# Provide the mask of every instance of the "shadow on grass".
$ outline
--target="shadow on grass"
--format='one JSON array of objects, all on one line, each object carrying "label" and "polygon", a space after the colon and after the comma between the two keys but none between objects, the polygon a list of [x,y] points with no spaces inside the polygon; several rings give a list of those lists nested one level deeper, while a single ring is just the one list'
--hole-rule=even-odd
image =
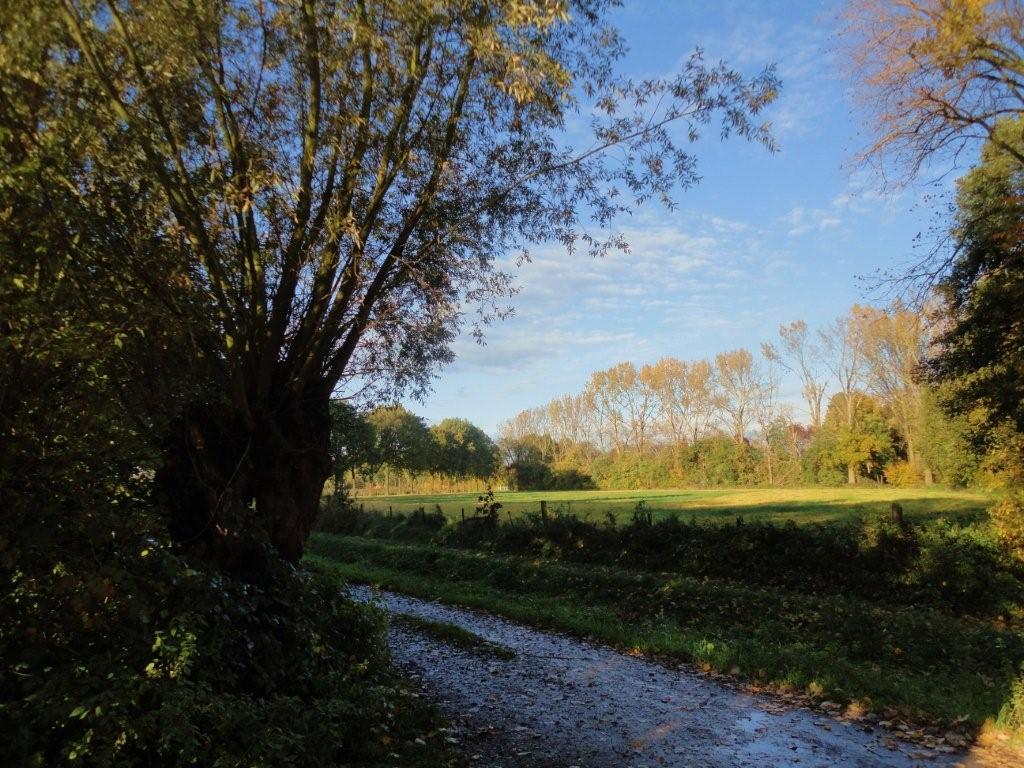
[{"label": "shadow on grass", "polygon": [[[502,504],[501,521],[506,522],[539,513],[542,500],[551,514],[571,514],[591,522],[605,522],[610,514],[619,523],[629,522],[638,501],[644,501],[656,520],[671,519],[730,522],[739,516],[748,521],[794,521],[800,523],[841,522],[868,515],[888,514],[893,501],[899,503],[906,518],[917,519],[944,517],[962,524],[983,520],[991,502],[983,496],[908,492],[904,497],[891,488],[847,490],[843,489],[822,489],[822,493],[845,494],[840,498],[798,498],[809,489],[793,489],[793,498],[784,497],[788,489],[778,489],[661,491],[657,490],[609,492],[523,492],[496,494]],[[449,522],[456,522],[475,513],[476,494],[356,498],[353,503],[368,513],[389,514],[406,514],[423,509],[428,512],[439,511]],[[779,495],[778,499],[743,501],[743,495],[757,496],[762,494]],[[876,493],[884,494],[884,498],[871,498]]]},{"label": "shadow on grass", "polygon": [[[665,520],[675,518],[683,520],[694,518],[698,521],[731,522],[739,517],[746,521],[779,522],[790,520],[799,523],[851,522],[866,516],[889,515],[893,501],[791,500],[787,501],[746,504],[712,505],[691,505],[681,508],[659,508],[656,501],[650,505],[656,520]],[[922,520],[941,517],[961,524],[980,522],[986,518],[985,503],[979,499],[928,496],[908,497],[898,499],[904,518]]]}]

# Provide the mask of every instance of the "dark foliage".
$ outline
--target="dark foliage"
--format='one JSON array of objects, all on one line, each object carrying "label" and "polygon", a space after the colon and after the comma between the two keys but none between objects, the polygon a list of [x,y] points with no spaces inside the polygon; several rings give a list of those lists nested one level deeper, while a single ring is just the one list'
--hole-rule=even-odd
[{"label": "dark foliage", "polygon": [[960,614],[997,615],[1024,597],[1024,573],[1010,561],[988,529],[939,521],[925,524],[897,524],[885,518],[864,519],[854,524],[777,525],[761,522],[712,525],[672,518],[656,521],[639,509],[631,523],[621,526],[584,521],[573,515],[556,514],[545,520],[536,515],[516,520],[515,524],[484,526],[472,520],[438,529],[414,518],[356,515],[346,525],[323,529],[332,532],[411,541],[429,540],[448,546],[535,557],[580,564],[611,565],[690,577],[725,579],[752,585],[819,594],[846,594],[904,604],[927,604]]},{"label": "dark foliage", "polygon": [[941,287],[948,301],[953,324],[942,339],[941,351],[931,363],[934,376],[949,383],[949,404],[953,413],[966,412],[980,405],[985,408],[990,428],[1009,421],[1018,433],[1024,432],[1024,310],[1024,170],[1018,159],[1000,144],[1021,145],[1021,120],[1001,123],[996,134],[999,141],[988,144],[983,152],[982,163],[960,182],[958,224],[954,234],[958,251],[951,272]]},{"label": "dark foliage", "polygon": [[129,540],[108,536],[106,542],[94,542],[98,566],[84,560],[57,562],[50,573],[5,572],[12,586],[1,602],[0,654],[4,658],[1,705],[8,759],[15,765],[118,765],[183,766],[197,763],[222,766],[384,764],[392,752],[415,753],[420,745],[401,742],[401,733],[429,732],[431,713],[401,703],[403,689],[387,670],[380,615],[339,598],[337,583],[280,565],[259,584],[244,583],[190,564],[153,539]]}]

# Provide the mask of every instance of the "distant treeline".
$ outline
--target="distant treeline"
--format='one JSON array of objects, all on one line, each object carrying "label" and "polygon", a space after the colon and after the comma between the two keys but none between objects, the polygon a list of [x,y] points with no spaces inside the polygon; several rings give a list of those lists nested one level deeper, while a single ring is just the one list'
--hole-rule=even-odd
[{"label": "distant treeline", "polygon": [[[335,449],[338,482],[347,471],[351,482],[383,491],[464,490],[489,480],[513,489],[645,488],[687,486],[878,483],[968,485],[984,467],[983,458],[968,440],[971,413],[951,419],[938,405],[941,393],[927,381],[922,367],[933,339],[927,316],[898,305],[883,308],[857,305],[823,329],[812,332],[802,320],[780,327],[778,342],[763,344],[758,355],[744,348],[723,352],[711,360],[686,361],[670,357],[639,367],[627,361],[593,374],[584,390],[522,412],[501,425],[497,442],[465,419],[449,418],[432,427],[399,405],[362,412],[338,400],[335,405]],[[781,379],[788,373],[799,384],[805,405],[801,418],[779,396]]]},{"label": "distant treeline", "polygon": [[[778,342],[763,344],[759,355],[744,348],[720,353],[712,360],[685,361],[670,357],[639,367],[627,361],[593,374],[583,392],[557,398],[543,406],[521,412],[501,426],[499,442],[509,483],[518,488],[554,488],[570,478],[588,478],[600,488],[633,488],[690,485],[834,484],[870,481],[903,484],[942,482],[958,486],[973,482],[983,461],[967,440],[969,414],[951,420],[938,406],[938,391],[926,381],[922,367],[932,341],[928,317],[897,304],[885,309],[859,305],[815,333],[802,320],[780,327]],[[779,396],[781,379],[787,372],[799,383],[805,407],[802,421]]]}]

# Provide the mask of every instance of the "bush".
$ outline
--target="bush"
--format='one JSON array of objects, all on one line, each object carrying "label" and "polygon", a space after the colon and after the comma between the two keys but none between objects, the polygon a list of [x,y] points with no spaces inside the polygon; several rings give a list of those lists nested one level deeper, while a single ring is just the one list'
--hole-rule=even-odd
[{"label": "bush", "polygon": [[923,477],[916,467],[909,462],[905,461],[896,461],[887,466],[884,471],[884,477],[889,484],[898,487],[906,487],[918,485],[923,481]]},{"label": "bush", "polygon": [[1024,493],[1018,491],[1010,494],[991,509],[990,514],[991,522],[996,535],[1002,545],[1010,555],[1018,561],[1024,564]]},{"label": "bush", "polygon": [[999,547],[993,532],[976,526],[962,527],[939,522],[921,529],[919,553],[908,575],[909,582],[930,596],[931,601],[945,604],[960,612],[973,612],[983,607],[992,612],[1006,610],[1006,604],[1020,598],[1019,585],[1010,573],[1001,568]]},{"label": "bush", "polygon": [[998,723],[1010,729],[1024,733],[1024,666],[1020,674],[1011,686],[1010,694],[998,716]]},{"label": "bush", "polygon": [[591,490],[597,488],[591,476],[576,469],[560,469],[556,468],[550,473],[550,477],[546,486],[536,490]]},{"label": "bush", "polygon": [[215,766],[383,764],[392,755],[426,750],[412,739],[433,729],[432,713],[402,702],[412,701],[389,670],[381,615],[338,596],[338,583],[270,558],[271,568],[259,583],[245,583],[186,561],[150,533],[131,537],[123,526],[115,537],[109,533],[53,551],[49,562],[29,546],[3,548],[4,575],[10,587],[0,600],[1,713],[8,763],[15,765]]},{"label": "bush", "polygon": [[368,522],[367,516],[360,512],[359,507],[352,503],[346,493],[334,493],[323,502],[314,528],[321,531],[346,535],[353,535],[363,532]]}]

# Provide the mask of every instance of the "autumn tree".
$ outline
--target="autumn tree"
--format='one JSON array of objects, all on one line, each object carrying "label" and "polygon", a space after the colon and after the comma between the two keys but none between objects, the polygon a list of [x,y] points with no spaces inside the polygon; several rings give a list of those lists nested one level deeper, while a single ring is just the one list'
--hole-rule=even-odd
[{"label": "autumn tree", "polygon": [[807,406],[812,428],[817,429],[822,423],[824,395],[827,390],[827,379],[825,374],[822,347],[810,337],[806,322],[798,320],[778,328],[781,341],[781,349],[768,342],[763,345],[763,353],[766,359],[781,366],[786,370],[798,376],[801,384],[801,393]]},{"label": "autumn tree", "polygon": [[[227,565],[259,555],[252,539],[264,530],[281,557],[300,557],[331,467],[328,406],[332,393],[353,379],[380,392],[422,388],[436,365],[446,361],[466,305],[500,313],[508,283],[494,259],[512,248],[547,239],[599,253],[617,243],[585,236],[582,210],[607,232],[616,214],[653,198],[669,203],[673,190],[697,182],[695,159],[683,144],[715,120],[719,130],[770,144],[767,130],[753,118],[778,92],[772,72],[750,79],[692,56],[676,77],[630,82],[613,75],[624,44],[605,20],[610,3],[598,2],[302,2],[61,0],[26,23],[5,24],[1,33],[3,133],[46,178],[21,178],[71,191],[78,203],[66,227],[71,254],[87,243],[71,236],[88,222],[98,241],[115,242],[126,269],[139,269],[131,300],[175,307],[202,393],[172,406],[173,424],[153,439],[161,456],[158,483],[177,539]],[[557,138],[583,98],[592,116],[594,142],[578,153]],[[157,245],[173,260],[166,279],[147,276],[145,255]],[[628,162],[606,160],[610,148],[620,148]],[[78,143],[52,141],[55,135],[86,137]],[[202,309],[195,317],[180,310],[187,304]]]},{"label": "autumn tree", "polygon": [[334,488],[335,492],[343,487],[345,472],[350,473],[354,485],[358,468],[375,462],[378,449],[377,438],[374,427],[367,415],[349,402],[341,399],[333,399],[330,404],[331,453],[332,459]]},{"label": "autumn tree", "polygon": [[756,422],[759,408],[764,407],[771,385],[765,371],[755,360],[751,352],[745,349],[738,349],[718,354],[715,359],[716,379],[719,387],[720,401],[720,408],[726,419],[730,433],[737,443],[743,443],[751,426]]},{"label": "autumn tree", "polygon": [[862,308],[863,317],[862,328],[867,387],[886,405],[905,443],[907,459],[913,469],[924,477],[926,484],[933,483],[932,471],[925,461],[921,449],[924,413],[925,385],[922,380],[921,364],[927,354],[929,341],[927,329],[920,313],[911,311],[897,303],[887,309]]},{"label": "autumn tree", "polygon": [[[843,396],[840,400],[832,399],[830,409],[834,403],[841,403],[846,430],[853,430],[856,418],[857,394],[865,385],[866,367],[863,330],[863,309],[855,304],[847,314],[836,319],[819,333],[824,353],[825,364],[833,376],[838,394]],[[855,461],[847,465],[847,479],[849,484],[855,484],[857,477],[857,469]]]},{"label": "autumn tree", "polygon": [[1024,154],[1019,143],[996,129],[1002,119],[1024,114],[1024,4],[1018,0],[849,0],[845,17],[846,50],[856,91],[867,112],[875,136],[863,156],[891,164],[913,178],[929,160],[957,158],[964,149],[984,139],[994,144],[1019,164],[1024,164]]},{"label": "autumn tree", "polygon": [[595,413],[597,427],[605,440],[617,453],[629,448],[642,452],[647,446],[656,409],[656,397],[650,385],[650,377],[644,377],[633,363],[623,362],[606,370],[593,372],[587,390],[587,398]]},{"label": "autumn tree", "polygon": [[498,453],[495,444],[485,432],[464,418],[446,418],[430,428],[432,440],[430,467],[434,472],[462,479],[469,478],[486,479],[494,474],[498,467]]},{"label": "autumn tree", "polygon": [[894,448],[889,416],[878,400],[862,392],[855,391],[850,395],[839,391],[830,400],[823,428],[831,439],[827,441],[828,449],[826,459],[835,465],[846,468],[848,482],[852,484],[864,476],[880,480],[885,465],[894,458]]},{"label": "autumn tree", "polygon": [[939,339],[938,353],[930,362],[934,377],[949,382],[949,401],[962,413],[980,405],[985,409],[987,426],[992,429],[1007,421],[1018,431],[1024,433],[1024,357],[1022,353],[1024,292],[1024,172],[1015,155],[1003,150],[1002,143],[1015,142],[1018,150],[1024,149],[1024,120],[1016,120],[1000,128],[1004,141],[986,146],[981,165],[961,179],[958,192],[959,214],[954,233],[958,244],[953,270],[939,287],[947,303],[951,323]]},{"label": "autumn tree", "polygon": [[[1024,397],[1024,175],[1017,154],[1024,149],[1023,120],[1018,118],[997,127],[1001,140],[985,145],[981,164],[959,181],[957,220],[953,232],[955,247],[952,270],[938,288],[947,305],[948,323],[929,362],[930,374],[939,384],[944,406],[954,419],[970,416],[972,439],[988,453],[988,462],[1011,493],[992,510],[993,519],[1003,541],[1024,558]],[[1014,143],[1018,153],[1010,152],[1003,145]]]},{"label": "autumn tree", "polygon": [[399,405],[377,407],[367,415],[366,419],[372,430],[374,443],[371,450],[367,451],[368,459],[367,464],[371,474],[384,468],[386,493],[390,492],[390,474],[392,470],[405,471],[412,473],[427,471],[431,467],[433,446],[431,433],[423,419]]},{"label": "autumn tree", "polygon": [[671,444],[680,445],[693,442],[706,433],[715,418],[717,401],[715,393],[714,369],[707,360],[688,362],[666,356],[647,368],[647,375],[657,400],[662,431]]},{"label": "autumn tree", "polygon": [[549,402],[545,409],[546,423],[555,446],[555,462],[564,462],[572,460],[585,463],[590,457],[591,448],[592,416],[587,406],[587,398],[582,394],[560,396]]},{"label": "autumn tree", "polygon": [[792,421],[789,407],[779,402],[778,395],[780,384],[780,368],[772,357],[766,354],[764,363],[759,368],[759,385],[755,392],[752,409],[754,422],[758,428],[765,471],[765,479],[769,485],[774,485],[778,474],[777,470],[780,459],[787,446],[784,438]]},{"label": "autumn tree", "polygon": [[551,483],[551,467],[554,457],[554,441],[548,436],[537,434],[515,437],[507,436],[500,438],[497,444],[501,459],[503,473],[510,489],[515,490],[523,490],[546,489]]}]

